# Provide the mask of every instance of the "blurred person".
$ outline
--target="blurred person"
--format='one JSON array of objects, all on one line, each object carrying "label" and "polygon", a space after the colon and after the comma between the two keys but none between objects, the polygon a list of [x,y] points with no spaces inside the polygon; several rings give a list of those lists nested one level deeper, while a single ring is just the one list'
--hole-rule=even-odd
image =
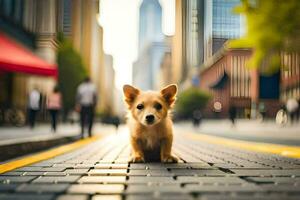
[{"label": "blurred person", "polygon": [[235,121],[237,113],[236,107],[234,106],[230,106],[229,111],[229,117],[232,124],[233,127],[235,125]]},{"label": "blurred person", "polygon": [[35,125],[36,117],[37,112],[40,110],[41,102],[41,93],[35,88],[29,93],[28,100],[28,119],[30,128],[33,129]]},{"label": "blurred person", "polygon": [[261,119],[262,123],[265,119],[266,115],[266,108],[264,103],[262,102],[260,103],[259,104],[259,109],[258,107]]},{"label": "blurred person", "polygon": [[198,109],[197,109],[193,111],[193,117],[192,115],[193,120],[193,124],[195,128],[199,127],[200,124],[202,119],[202,114],[200,110]]},{"label": "blurred person", "polygon": [[57,124],[57,116],[61,108],[61,94],[59,90],[58,86],[55,86],[52,92],[48,97],[47,102],[47,108],[50,114],[51,118],[51,125],[52,131],[56,132]]},{"label": "blurred person", "polygon": [[299,109],[299,105],[298,101],[295,98],[291,98],[287,100],[286,107],[289,117],[289,118],[291,122],[292,125],[293,123],[296,119],[298,110]]},{"label": "blurred person", "polygon": [[84,132],[85,126],[87,123],[88,127],[88,133],[90,138],[92,135],[91,131],[92,131],[93,122],[94,118],[94,113],[97,101],[97,94],[96,87],[91,81],[89,77],[86,77],[83,82],[79,85],[77,89],[76,102],[76,110],[80,112],[80,119],[81,131],[82,139],[84,136]]},{"label": "blurred person", "polygon": [[300,99],[298,99],[298,105],[297,118],[297,123],[299,121],[300,117]]},{"label": "blurred person", "polygon": [[118,133],[118,129],[121,122],[119,116],[115,116],[113,117],[112,118],[112,122],[116,129],[116,133]]},{"label": "blurred person", "polygon": [[281,107],[277,113],[276,112],[275,122],[279,125],[283,126],[287,124],[288,119],[287,114],[286,107],[285,105],[281,105]]}]

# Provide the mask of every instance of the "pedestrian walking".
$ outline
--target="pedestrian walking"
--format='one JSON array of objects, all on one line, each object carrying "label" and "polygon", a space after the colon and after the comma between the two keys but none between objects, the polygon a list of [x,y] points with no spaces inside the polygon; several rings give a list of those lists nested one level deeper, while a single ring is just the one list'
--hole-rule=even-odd
[{"label": "pedestrian walking", "polygon": [[236,107],[234,106],[230,106],[229,111],[229,117],[232,124],[233,127],[235,125],[236,113],[237,115]]},{"label": "pedestrian walking", "polygon": [[193,111],[193,124],[195,128],[199,127],[200,124],[202,119],[202,114],[200,110],[198,109],[197,109]]},{"label": "pedestrian walking", "polygon": [[297,102],[298,102],[297,116],[297,122],[299,122],[300,116],[300,100],[299,98]]},{"label": "pedestrian walking", "polygon": [[41,101],[41,95],[39,91],[35,88],[29,93],[28,100],[28,119],[30,128],[33,129],[35,125],[36,117],[37,114],[40,109]]},{"label": "pedestrian walking", "polygon": [[91,137],[94,117],[95,108],[97,101],[97,94],[96,87],[91,81],[89,77],[88,77],[78,86],[76,98],[77,105],[76,103],[76,108],[80,113],[80,119],[81,131],[82,139],[84,136],[84,132],[86,124],[88,125],[88,131],[89,137]]},{"label": "pedestrian walking", "polygon": [[50,114],[51,118],[51,128],[53,132],[56,132],[57,126],[57,117],[59,112],[61,108],[61,94],[59,90],[58,86],[55,86],[51,94],[48,96],[47,101],[47,108]]},{"label": "pedestrian walking", "polygon": [[291,123],[292,125],[293,123],[296,119],[299,106],[298,102],[295,98],[291,98],[287,100],[286,107]]},{"label": "pedestrian walking", "polygon": [[288,121],[288,117],[286,109],[286,106],[285,105],[281,105],[281,107],[277,113],[276,112],[276,116],[275,120],[277,124],[282,126],[286,125]]}]

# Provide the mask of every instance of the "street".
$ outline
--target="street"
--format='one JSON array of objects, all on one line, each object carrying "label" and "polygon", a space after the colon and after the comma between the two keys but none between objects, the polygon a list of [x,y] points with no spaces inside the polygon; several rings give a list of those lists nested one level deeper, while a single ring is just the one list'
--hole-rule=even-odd
[{"label": "street", "polygon": [[[130,148],[128,144],[128,135],[126,127],[122,127],[117,134],[111,134],[107,136],[100,134],[91,139],[87,138],[71,144],[58,147],[63,154],[53,153],[57,148],[44,152],[31,155],[0,165],[1,179],[0,192],[0,199],[137,199],[272,199],[299,199],[300,167],[300,159],[282,156],[274,154],[246,150],[201,140],[200,134],[190,133],[186,131],[176,131],[173,149],[174,154],[180,158],[180,162],[176,164],[150,163],[128,163]],[[34,157],[35,161],[30,164]],[[21,163],[30,163],[26,165]]]}]

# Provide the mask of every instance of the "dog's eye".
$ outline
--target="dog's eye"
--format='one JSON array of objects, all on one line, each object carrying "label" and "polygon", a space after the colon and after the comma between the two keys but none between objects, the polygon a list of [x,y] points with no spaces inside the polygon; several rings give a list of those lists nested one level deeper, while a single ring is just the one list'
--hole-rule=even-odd
[{"label": "dog's eye", "polygon": [[144,107],[144,105],[142,104],[138,104],[137,107],[138,110],[142,110]]},{"label": "dog's eye", "polygon": [[160,110],[162,109],[162,105],[160,103],[156,103],[154,106],[155,109]]}]

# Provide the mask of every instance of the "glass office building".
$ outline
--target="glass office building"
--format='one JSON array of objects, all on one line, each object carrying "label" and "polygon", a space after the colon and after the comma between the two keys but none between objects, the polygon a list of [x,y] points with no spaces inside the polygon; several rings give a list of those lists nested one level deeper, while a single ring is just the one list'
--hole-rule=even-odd
[{"label": "glass office building", "polygon": [[204,54],[205,60],[212,56],[216,52],[217,52],[228,39],[238,38],[244,33],[245,27],[243,17],[240,15],[233,13],[233,8],[239,4],[241,0],[205,0],[204,9],[204,50]]}]

